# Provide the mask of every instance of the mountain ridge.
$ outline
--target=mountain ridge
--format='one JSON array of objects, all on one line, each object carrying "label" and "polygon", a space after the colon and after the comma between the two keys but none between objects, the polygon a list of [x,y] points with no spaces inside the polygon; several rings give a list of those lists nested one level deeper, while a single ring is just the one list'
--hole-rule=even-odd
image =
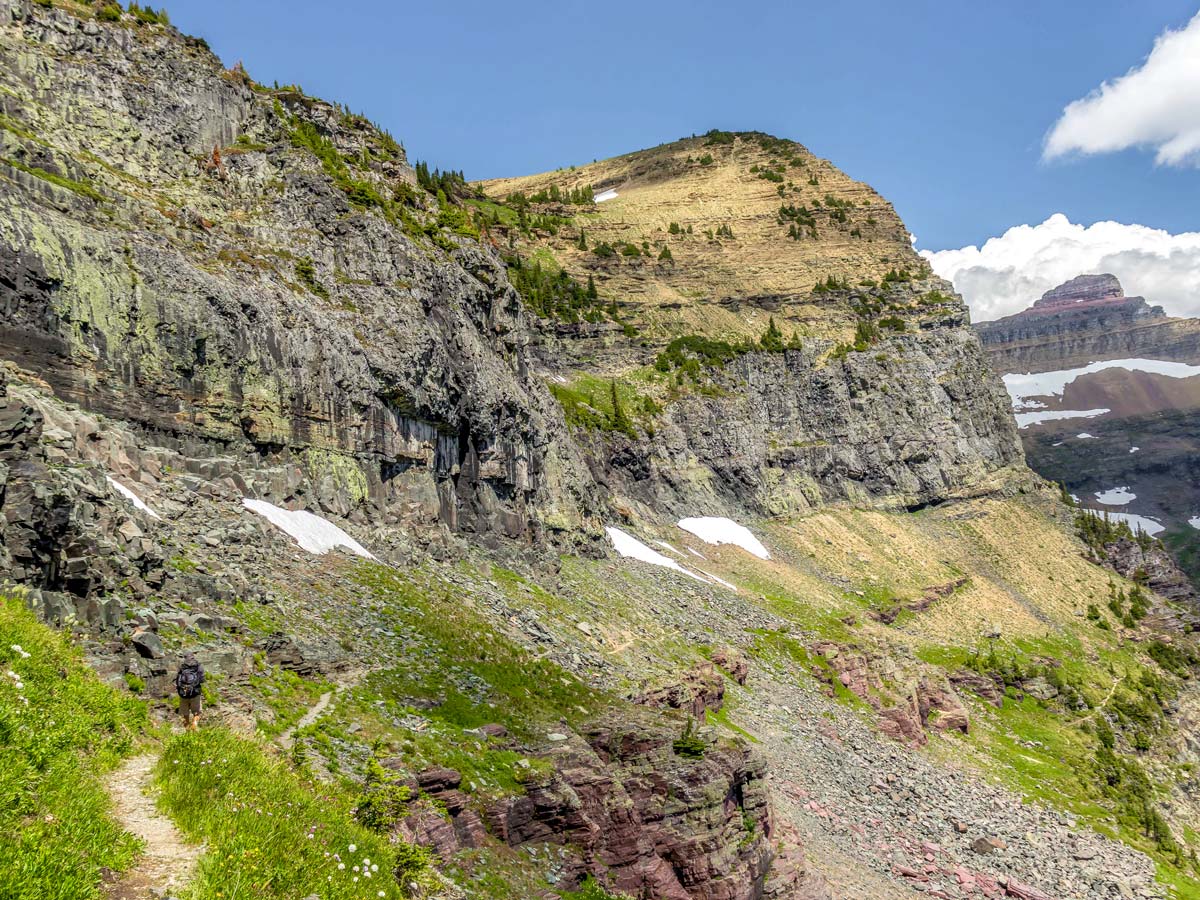
[{"label": "mountain ridge", "polygon": [[[582,180],[633,166],[626,156],[561,184],[552,179],[483,195],[458,174],[411,163],[396,139],[335,103],[258,83],[141,6],[0,0],[0,605],[20,613],[20,638],[0,638],[0,715],[84,755],[90,728],[35,718],[18,685],[54,683],[41,646],[70,643],[111,698],[168,722],[175,661],[194,651],[209,672],[204,729],[170,737],[144,723],[96,766],[146,747],[167,812],[187,837],[208,847],[188,890],[205,900],[245,887],[277,900],[320,888],[332,899],[423,896],[488,900],[891,900],[913,892],[1075,898],[1190,896],[1195,792],[1196,657],[1189,609],[1154,590],[1172,571],[1154,543],[1086,519],[1026,467],[1008,401],[954,290],[919,266],[887,202],[790,142],[723,132],[634,155],[640,167],[667,160],[671,182],[619,181],[617,198],[596,203]],[[50,820],[68,842],[80,813],[47,787],[33,743],[6,774],[25,805],[0,811],[1,839],[33,837]],[[0,884],[44,896],[56,876],[27,866],[33,847],[0,854]],[[691,516],[723,517],[756,536],[762,555],[680,527]],[[58,859],[89,897],[106,890],[97,859],[80,851]],[[677,179],[692,180],[698,219],[656,205]]]}]

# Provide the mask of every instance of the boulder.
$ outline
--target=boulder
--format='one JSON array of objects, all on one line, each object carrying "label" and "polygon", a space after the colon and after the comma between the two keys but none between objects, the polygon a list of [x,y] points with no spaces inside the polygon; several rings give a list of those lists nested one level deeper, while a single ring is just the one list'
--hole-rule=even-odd
[{"label": "boulder", "polygon": [[151,659],[162,659],[165,655],[164,647],[158,635],[151,631],[143,629],[139,629],[132,634],[131,641],[132,645],[138,654],[144,658]]}]

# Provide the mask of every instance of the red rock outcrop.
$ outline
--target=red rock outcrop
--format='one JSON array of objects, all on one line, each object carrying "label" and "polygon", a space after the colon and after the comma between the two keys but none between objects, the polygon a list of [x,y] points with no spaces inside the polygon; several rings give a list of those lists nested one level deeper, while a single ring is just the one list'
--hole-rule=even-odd
[{"label": "red rock outcrop", "polygon": [[706,711],[719,711],[723,703],[725,688],[724,678],[712,663],[701,663],[686,672],[675,683],[647,691],[634,698],[637,703],[648,707],[674,709],[688,712],[691,716],[702,720]]},{"label": "red rock outcrop", "polygon": [[420,773],[412,784],[422,793],[396,828],[405,839],[433,847],[444,859],[464,848],[482,846],[487,840],[499,840],[513,847],[549,843],[565,850],[559,888],[571,888],[591,873],[612,889],[642,900],[829,900],[821,877],[805,871],[798,838],[792,830],[778,830],[770,809],[763,763],[745,744],[719,742],[708,728],[698,733],[707,745],[700,759],[677,755],[672,745],[679,735],[657,723],[620,720],[594,725],[582,737],[573,735],[544,754],[555,766],[549,773],[530,779],[525,794],[494,801],[478,815],[459,788],[462,776],[450,769],[435,769]]}]

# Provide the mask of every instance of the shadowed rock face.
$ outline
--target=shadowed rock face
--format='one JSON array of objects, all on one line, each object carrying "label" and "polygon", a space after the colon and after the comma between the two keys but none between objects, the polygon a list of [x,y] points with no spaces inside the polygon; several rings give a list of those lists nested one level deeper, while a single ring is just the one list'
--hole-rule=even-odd
[{"label": "shadowed rock face", "polygon": [[[559,453],[574,454],[555,404],[522,361],[530,324],[494,250],[473,240],[447,239],[437,248],[350,202],[311,153],[291,146],[297,129],[312,128],[344,156],[372,159],[356,177],[373,190],[390,192],[413,177],[402,150],[328,104],[294,93],[265,97],[225,70],[207,50],[169,30],[135,32],[16,2],[0,3],[0,54],[6,74],[6,114],[21,121],[36,104],[53,145],[31,141],[4,152],[47,177],[5,165],[0,204],[0,354],[44,378],[60,397],[145,428],[163,444],[246,460],[250,467],[265,459],[294,463],[320,504],[342,513],[364,503],[376,517],[539,542],[546,515],[576,523],[589,504],[586,471],[578,459],[559,463]],[[356,485],[352,493],[319,486],[321,481]]]}]

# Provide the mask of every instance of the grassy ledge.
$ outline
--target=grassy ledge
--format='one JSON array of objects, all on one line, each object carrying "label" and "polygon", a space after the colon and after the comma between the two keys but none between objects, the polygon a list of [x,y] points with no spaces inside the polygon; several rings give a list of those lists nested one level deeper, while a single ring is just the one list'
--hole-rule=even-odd
[{"label": "grassy ledge", "polygon": [[0,597],[0,797],[0,895],[8,900],[82,900],[100,896],[102,870],[123,871],[131,865],[139,849],[138,842],[113,820],[102,776],[132,751],[134,738],[145,729],[148,720],[144,703],[102,684],[84,662],[79,652],[63,635],[39,623],[18,598]]},{"label": "grassy ledge", "polygon": [[354,814],[361,798],[337,787],[313,784],[251,740],[240,738],[220,728],[176,736],[165,746],[154,776],[161,791],[159,803],[189,838],[207,843],[189,894],[190,900],[270,900],[318,895],[324,900],[359,900],[406,897],[423,890],[432,876],[428,852],[401,842],[394,842],[357,822]]}]

